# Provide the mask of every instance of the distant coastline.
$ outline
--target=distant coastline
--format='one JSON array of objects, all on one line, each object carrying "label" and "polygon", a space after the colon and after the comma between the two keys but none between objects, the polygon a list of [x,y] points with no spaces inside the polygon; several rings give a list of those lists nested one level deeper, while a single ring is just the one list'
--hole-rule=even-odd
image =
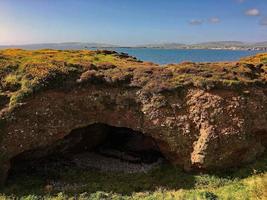
[{"label": "distant coastline", "polygon": [[98,43],[89,43],[77,42],[55,43],[48,43],[34,44],[12,45],[0,45],[0,49],[15,48],[28,49],[32,50],[37,49],[60,49],[64,50],[69,49],[81,49],[102,48],[100,49],[107,48],[139,48],[162,49],[196,49],[219,50],[233,50],[256,51],[267,51],[267,41],[263,42],[253,43],[248,43],[236,41],[219,41],[217,42],[210,42],[194,44],[169,43],[153,44],[147,44],[134,46],[128,45],[117,45]]},{"label": "distant coastline", "polygon": [[[169,50],[173,49],[187,50],[229,50],[238,51],[242,50],[247,51],[267,51],[267,47],[251,47],[253,48],[245,47],[219,47],[215,48],[209,47],[179,47],[175,48],[161,47],[141,47],[123,46],[121,47],[103,47],[106,48],[115,48],[136,49],[140,48],[141,49],[164,49]],[[90,47],[93,48],[100,48],[98,47]]]}]

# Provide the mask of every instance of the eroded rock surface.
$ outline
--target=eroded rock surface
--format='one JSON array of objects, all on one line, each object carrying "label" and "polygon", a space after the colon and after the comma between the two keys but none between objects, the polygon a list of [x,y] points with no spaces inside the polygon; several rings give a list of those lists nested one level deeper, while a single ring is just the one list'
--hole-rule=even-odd
[{"label": "eroded rock surface", "polygon": [[[128,73],[114,83],[107,73],[103,75],[92,69],[80,74],[73,82],[69,82],[62,87],[55,87],[37,92],[21,101],[17,106],[10,108],[4,107],[1,114],[0,167],[0,178],[3,183],[10,167],[10,160],[17,155],[29,150],[47,146],[56,142],[67,136],[73,130],[97,123],[107,124],[111,126],[131,128],[153,138],[164,157],[174,164],[182,167],[186,170],[205,170],[224,169],[245,164],[254,160],[266,150],[267,144],[267,89],[264,84],[241,87],[237,89],[228,88],[205,88],[191,85],[169,89],[161,86],[160,90],[156,90],[157,83],[162,85],[162,81],[171,78],[172,74],[170,69],[164,70],[154,66],[155,70],[161,72],[154,75],[153,69],[143,70],[126,69]],[[153,80],[153,84],[148,81],[145,85],[136,84],[149,73]],[[105,69],[115,68],[106,64]],[[142,72],[143,76],[135,75]]]}]

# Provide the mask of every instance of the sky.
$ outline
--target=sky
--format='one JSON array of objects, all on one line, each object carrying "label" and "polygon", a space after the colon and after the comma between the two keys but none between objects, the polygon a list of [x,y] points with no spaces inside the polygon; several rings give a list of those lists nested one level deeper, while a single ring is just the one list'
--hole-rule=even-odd
[{"label": "sky", "polygon": [[195,43],[211,41],[237,41],[252,42],[267,41],[267,0],[0,0],[0,45],[43,43],[78,42],[92,42],[113,44],[120,45],[136,45],[156,43],[167,43],[171,42],[180,43]]}]

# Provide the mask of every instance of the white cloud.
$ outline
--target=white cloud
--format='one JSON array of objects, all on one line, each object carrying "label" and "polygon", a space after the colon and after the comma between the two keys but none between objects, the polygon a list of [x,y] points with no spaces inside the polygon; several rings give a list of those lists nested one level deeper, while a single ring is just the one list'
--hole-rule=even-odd
[{"label": "white cloud", "polygon": [[193,19],[189,21],[189,24],[192,25],[201,25],[203,22],[203,20],[199,19]]},{"label": "white cloud", "polygon": [[220,18],[216,17],[213,17],[209,19],[209,22],[214,24],[219,23],[221,22]]},{"label": "white cloud", "polygon": [[244,13],[248,16],[259,16],[260,15],[260,11],[258,9],[254,8],[248,10]]},{"label": "white cloud", "polygon": [[260,20],[260,25],[265,26],[267,26],[267,17],[263,18]]}]

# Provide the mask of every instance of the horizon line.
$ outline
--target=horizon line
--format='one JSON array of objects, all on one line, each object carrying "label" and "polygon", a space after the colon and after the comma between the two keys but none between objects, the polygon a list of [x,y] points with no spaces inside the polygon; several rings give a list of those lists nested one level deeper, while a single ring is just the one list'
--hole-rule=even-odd
[{"label": "horizon line", "polygon": [[9,44],[0,44],[0,46],[21,46],[38,45],[57,44],[91,44],[104,45],[108,45],[122,47],[132,47],[150,45],[156,45],[167,44],[171,44],[190,45],[194,45],[206,43],[226,42],[238,42],[246,44],[250,44],[263,43],[267,42],[267,40],[252,42],[245,41],[239,40],[215,40],[213,41],[206,41],[194,43],[173,42],[169,42],[147,43],[131,45],[130,44],[128,45],[117,44],[100,42],[80,42],[76,41],[56,42],[49,42],[31,43],[27,43]]}]

